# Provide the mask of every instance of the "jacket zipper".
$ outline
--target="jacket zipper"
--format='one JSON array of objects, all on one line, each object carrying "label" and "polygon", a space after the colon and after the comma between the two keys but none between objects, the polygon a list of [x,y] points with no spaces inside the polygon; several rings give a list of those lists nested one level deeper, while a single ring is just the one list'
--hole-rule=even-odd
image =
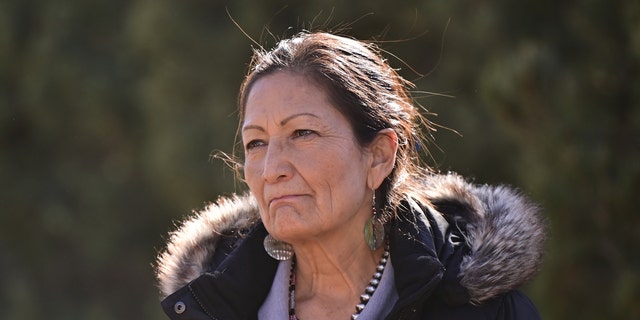
[{"label": "jacket zipper", "polygon": [[209,313],[209,312],[204,306],[196,294],[193,290],[190,284],[188,286],[189,290],[194,298],[198,304],[208,317],[212,319],[213,320],[221,320]]}]

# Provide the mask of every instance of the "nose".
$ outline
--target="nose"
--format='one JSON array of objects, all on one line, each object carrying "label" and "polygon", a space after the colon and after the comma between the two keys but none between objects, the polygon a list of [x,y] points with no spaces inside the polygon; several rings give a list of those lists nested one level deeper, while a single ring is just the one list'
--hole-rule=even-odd
[{"label": "nose", "polygon": [[286,180],[291,177],[293,172],[289,156],[287,153],[287,148],[281,142],[271,141],[268,145],[266,155],[264,159],[263,179],[268,183],[274,183]]}]

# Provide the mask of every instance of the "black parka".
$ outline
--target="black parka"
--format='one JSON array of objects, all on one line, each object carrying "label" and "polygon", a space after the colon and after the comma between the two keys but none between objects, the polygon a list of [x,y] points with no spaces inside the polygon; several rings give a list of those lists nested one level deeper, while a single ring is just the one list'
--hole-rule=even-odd
[{"label": "black parka", "polygon": [[[471,185],[455,175],[434,175],[424,186],[429,189],[430,204],[419,203],[411,199],[406,200],[397,210],[398,214],[387,226],[389,230],[391,259],[394,267],[394,279],[399,299],[387,319],[539,319],[536,309],[530,300],[516,289],[534,275],[540,264],[543,250],[544,228],[535,206],[509,188]],[[157,274],[163,300],[162,307],[171,319],[197,320],[212,319],[226,320],[257,319],[257,313],[268,294],[279,263],[265,253],[262,243],[267,232],[259,220],[254,200],[249,195],[229,199],[222,199],[183,224],[181,228],[173,234],[165,252],[159,257]]]}]

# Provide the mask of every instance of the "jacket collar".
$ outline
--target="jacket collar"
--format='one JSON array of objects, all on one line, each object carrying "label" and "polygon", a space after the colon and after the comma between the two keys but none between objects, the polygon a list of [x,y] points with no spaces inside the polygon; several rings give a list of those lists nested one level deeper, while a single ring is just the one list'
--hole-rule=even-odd
[{"label": "jacket collar", "polygon": [[392,311],[392,315],[402,310],[410,304],[422,299],[427,299],[432,294],[443,277],[444,267],[438,258],[435,238],[433,236],[432,224],[427,220],[425,215],[415,202],[409,201],[402,204],[398,216],[390,224],[390,245],[391,257],[394,267],[394,279],[398,296],[398,302]]},{"label": "jacket collar", "polygon": [[263,240],[267,233],[262,224],[257,224],[238,244],[236,248],[212,271],[203,274],[189,284],[192,293],[200,303],[205,312],[219,319],[250,319],[254,318],[267,295],[271,287],[277,268],[278,262],[266,254],[262,245]]}]

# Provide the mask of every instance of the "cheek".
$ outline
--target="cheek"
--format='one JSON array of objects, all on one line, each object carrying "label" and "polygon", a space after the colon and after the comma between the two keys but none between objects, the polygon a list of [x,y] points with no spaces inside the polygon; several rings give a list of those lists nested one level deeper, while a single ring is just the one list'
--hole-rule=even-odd
[{"label": "cheek", "polygon": [[259,166],[257,165],[255,161],[245,160],[243,167],[243,172],[245,180],[248,184],[251,184],[253,180],[254,182],[256,179],[256,177],[259,177],[261,173],[258,170]]},{"label": "cheek", "polygon": [[260,205],[262,205],[263,199],[261,198],[262,194],[261,176],[262,176],[260,169],[259,171],[259,166],[252,162],[245,162],[243,172],[244,176],[244,180],[247,185],[254,196]]},{"label": "cheek", "polygon": [[359,154],[353,151],[345,152],[340,152],[330,151],[325,149],[325,151],[315,155],[304,162],[305,170],[309,181],[315,181],[320,183],[330,190],[329,194],[332,198],[344,200],[344,198],[348,198],[357,190],[364,189],[366,182],[366,171],[362,163],[359,158]]},{"label": "cheek", "polygon": [[259,168],[261,167],[252,161],[245,161],[244,166],[244,178],[245,182],[258,203],[259,209],[259,213],[263,222],[269,221],[268,215],[265,214],[266,210],[264,200],[262,196],[262,189],[261,178],[262,174]]}]

